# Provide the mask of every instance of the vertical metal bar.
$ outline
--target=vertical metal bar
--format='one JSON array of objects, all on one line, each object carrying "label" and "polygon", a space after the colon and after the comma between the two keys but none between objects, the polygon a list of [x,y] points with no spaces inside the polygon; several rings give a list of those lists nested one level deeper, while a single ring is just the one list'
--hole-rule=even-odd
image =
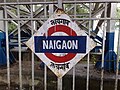
[{"label": "vertical metal bar", "polygon": [[[20,90],[22,90],[22,71],[21,58],[21,35],[20,31],[21,33],[20,28],[20,21],[18,20],[18,39],[19,53],[19,80],[20,86]],[[17,11],[18,17],[17,18],[19,19],[20,17],[20,5],[17,5]],[[16,1],[19,3],[19,0]]]},{"label": "vertical metal bar", "polygon": [[[103,90],[103,84],[104,70],[104,55],[105,47],[105,43],[106,29],[106,18],[104,22],[104,26],[103,29],[104,27],[103,32],[103,40],[102,44],[103,42],[102,47],[102,58],[101,71],[101,79],[100,90]],[[107,14],[106,16],[107,10],[107,3],[105,3],[105,6],[104,17],[107,18]]]},{"label": "vertical metal bar", "polygon": [[[56,90],[62,90],[62,78],[58,78],[58,89]],[[62,10],[62,0],[58,0],[58,8],[61,8]]]},{"label": "vertical metal bar", "polygon": [[[53,9],[54,5],[53,4],[49,4],[49,16],[51,16],[53,14],[54,8]],[[45,18],[46,18],[46,17],[45,16]]]},{"label": "vertical metal bar", "polygon": [[[6,39],[6,49],[7,55],[6,53],[7,57],[7,80],[8,86],[8,90],[10,90],[10,67],[9,54],[9,44],[8,31],[8,21],[5,21],[5,25]],[[7,18],[7,9],[6,5],[4,5],[5,17],[6,20]],[[6,3],[6,0],[4,0],[4,3]]]},{"label": "vertical metal bar", "polygon": [[[34,53],[32,51],[31,55],[32,53],[32,90],[34,90]],[[31,19],[31,35],[33,35],[33,31],[35,28],[34,23]],[[33,5],[31,3],[31,18],[33,18]],[[32,3],[32,0],[31,1]]]},{"label": "vertical metal bar", "polygon": [[[44,90],[47,90],[47,67],[48,66],[44,65]],[[44,13],[45,19],[47,17],[47,13],[45,12],[47,12],[46,7],[46,3],[44,6]],[[46,0],[43,1],[46,2]]]},{"label": "vertical metal bar", "polygon": [[58,78],[58,86],[57,90],[62,90],[62,78]]},{"label": "vertical metal bar", "polygon": [[118,82],[118,76],[119,66],[119,62],[120,50],[120,19],[119,21],[119,27],[118,40],[117,53],[117,57],[116,68],[116,72],[115,85],[115,90],[117,90]]},{"label": "vertical metal bar", "polygon": [[73,87],[72,85],[73,89],[74,90],[75,90],[75,65],[73,68]]},{"label": "vertical metal bar", "polygon": [[44,90],[47,90],[47,67],[48,66],[44,65]]},{"label": "vertical metal bar", "polygon": [[[90,57],[90,53],[88,53],[87,58],[87,79],[86,83],[87,81],[86,86],[86,90],[89,90],[89,67]],[[89,3],[89,18],[91,18],[91,3]],[[91,24],[91,20],[89,20],[89,33],[88,31],[89,35],[90,37]],[[89,50],[90,42],[88,40],[88,52]]]},{"label": "vertical metal bar", "polygon": [[58,0],[58,8],[62,9],[63,8],[62,5],[62,0]]},{"label": "vertical metal bar", "polygon": [[[73,66],[73,84],[72,89],[75,90],[75,66]],[[76,2],[74,5],[74,18],[76,18]],[[73,0],[75,1],[77,0]]]}]

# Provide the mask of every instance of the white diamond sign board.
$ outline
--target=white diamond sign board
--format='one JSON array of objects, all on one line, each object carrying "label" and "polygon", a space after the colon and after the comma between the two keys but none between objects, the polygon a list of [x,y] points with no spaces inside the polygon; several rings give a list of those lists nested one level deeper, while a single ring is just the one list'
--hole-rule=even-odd
[{"label": "white diamond sign board", "polygon": [[[61,78],[63,76],[75,65],[91,50],[95,47],[95,44],[93,40],[89,38],[89,36],[83,31],[85,30],[80,30],[80,29],[76,23],[70,19],[70,17],[66,14],[55,14],[51,16],[39,29],[26,43],[26,44],[41,60],[47,65],[49,69],[53,71],[57,77]],[[88,40],[90,44],[88,47]]]}]

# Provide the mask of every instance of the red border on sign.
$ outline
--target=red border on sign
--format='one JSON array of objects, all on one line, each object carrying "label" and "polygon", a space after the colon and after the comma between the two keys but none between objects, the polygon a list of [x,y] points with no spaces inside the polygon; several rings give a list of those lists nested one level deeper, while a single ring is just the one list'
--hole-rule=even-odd
[{"label": "red border on sign", "polygon": [[[60,25],[55,25],[57,26],[50,27],[48,30],[48,36],[51,36],[53,33],[58,32],[63,32],[69,35],[70,36],[77,36],[76,32],[69,27],[68,26]],[[62,57],[60,56],[56,56],[51,53],[45,53],[46,56],[50,59],[55,62],[60,63],[66,62],[72,59],[76,56],[76,53],[69,53],[66,55]]]}]

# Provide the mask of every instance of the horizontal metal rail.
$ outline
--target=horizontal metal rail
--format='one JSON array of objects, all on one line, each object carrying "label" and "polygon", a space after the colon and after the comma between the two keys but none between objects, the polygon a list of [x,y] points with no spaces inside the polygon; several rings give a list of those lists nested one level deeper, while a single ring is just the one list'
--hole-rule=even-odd
[{"label": "horizontal metal rail", "polygon": [[[81,0],[79,1],[63,1],[63,4],[67,4],[80,3],[120,3],[120,0]],[[32,4],[30,5],[37,4],[58,4],[58,2],[57,1],[53,1],[41,2],[43,1],[39,2],[38,1],[36,2],[30,2],[26,1],[28,2],[5,2],[7,3],[1,2],[0,5],[27,5]]]},{"label": "horizontal metal rail", "polygon": [[[34,21],[38,20],[36,21],[41,20],[47,20],[49,18],[0,18],[0,21],[5,21],[18,20],[18,21],[25,20],[34,20],[32,21],[36,20]],[[120,18],[72,18],[72,20],[120,20]]]}]

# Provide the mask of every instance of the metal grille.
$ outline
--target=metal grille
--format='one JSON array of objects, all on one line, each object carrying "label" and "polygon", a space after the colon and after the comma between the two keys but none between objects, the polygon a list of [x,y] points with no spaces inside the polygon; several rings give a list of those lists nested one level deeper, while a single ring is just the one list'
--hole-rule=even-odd
[{"label": "metal grille", "polygon": [[[7,69],[5,69],[7,72],[7,79],[6,81],[7,85],[5,89],[12,90],[16,89],[21,90],[42,90],[40,89],[47,90],[68,90],[80,90],[76,87],[81,87],[81,90],[103,90],[104,87],[107,90],[105,79],[109,80],[107,81],[111,80],[111,78],[114,85],[111,90],[119,90],[120,88],[119,83],[118,85],[119,77],[119,73],[118,75],[119,67],[119,53],[120,47],[119,43],[120,33],[118,35],[118,42],[114,43],[117,44],[117,51],[114,53],[117,53],[117,59],[115,63],[116,68],[114,69],[112,73],[108,70],[104,70],[105,60],[104,56],[105,58],[106,53],[104,52],[105,50],[106,32],[113,32],[115,31],[114,26],[115,21],[118,25],[117,30],[118,28],[118,32],[120,28],[120,20],[112,13],[115,13],[115,5],[119,4],[120,2],[119,0],[69,0],[52,0],[54,1],[48,0],[44,0],[39,1],[31,0],[16,0],[3,0],[5,1],[0,1],[0,5],[2,13],[1,11],[1,19],[0,17],[1,27],[3,27],[1,30],[5,32],[6,38],[6,49],[7,55],[6,53],[7,63]],[[36,71],[36,62],[35,58],[34,53],[30,53],[28,57],[31,57],[28,64],[27,65],[30,66],[28,70],[26,70],[26,64],[24,65],[25,61],[24,63],[26,57],[23,57],[24,52],[28,51],[29,50],[21,51],[24,50],[24,41],[28,40],[29,37],[26,38],[21,32],[28,33],[24,35],[28,35],[32,36],[45,21],[54,13],[57,8],[57,7],[61,8],[63,7],[65,12],[74,20],[77,22],[79,27],[84,30],[88,35],[93,37],[93,38],[97,36],[98,32],[102,31],[101,38],[102,41],[100,42],[95,39],[97,42],[98,46],[101,46],[98,53],[94,51],[94,53],[90,52],[86,57],[83,64],[78,64],[75,66],[73,68],[69,73],[62,78],[57,78],[56,76],[52,75],[50,69],[49,71],[46,65],[45,64],[43,69],[39,71],[40,70]],[[95,56],[99,55],[101,60],[101,63],[100,70],[97,70],[91,67],[91,65],[96,66],[93,64],[91,64],[91,55]],[[18,52],[18,60],[16,60],[18,67],[14,70],[18,69],[15,73],[13,69],[14,62],[11,66],[10,57],[10,51],[14,52]],[[13,76],[14,76],[16,75],[15,79],[16,78],[18,78],[16,82],[19,86],[14,86],[19,88],[12,88]],[[12,31],[9,31],[10,25],[11,23],[15,26]],[[95,78],[101,82],[96,84],[95,85],[94,81]],[[13,38],[17,41],[16,45],[15,47],[14,42],[12,42]],[[91,73],[95,71],[99,73],[100,74],[95,75]],[[92,74],[94,78],[93,80],[93,85],[92,86],[91,81],[92,75],[91,77]],[[81,73],[81,68],[78,67],[84,67],[83,73],[82,71]],[[28,81],[27,86],[24,86],[27,84],[23,81]],[[80,83],[76,83],[80,81],[83,80],[83,82],[79,84]],[[51,78],[49,77],[53,77],[54,80],[50,80]],[[12,39],[9,37],[13,35]],[[81,11],[77,11],[79,10],[83,10],[83,12]],[[14,46],[12,48],[12,50],[10,46]],[[6,72],[2,74],[6,75]],[[52,88],[50,86],[54,85]],[[99,61],[98,58],[97,56],[97,60]],[[90,45],[90,43],[87,44]],[[15,49],[16,51],[13,50]],[[38,74],[41,73],[43,74]],[[42,87],[44,88],[39,88]]]}]

